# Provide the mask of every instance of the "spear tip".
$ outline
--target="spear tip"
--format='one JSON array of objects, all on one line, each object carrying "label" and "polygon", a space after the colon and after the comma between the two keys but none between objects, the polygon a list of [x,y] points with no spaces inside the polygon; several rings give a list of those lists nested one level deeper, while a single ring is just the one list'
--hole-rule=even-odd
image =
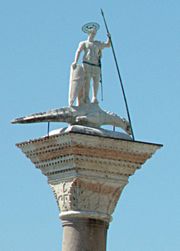
[{"label": "spear tip", "polygon": [[101,13],[104,17],[104,13],[101,7],[100,11],[101,9]]}]

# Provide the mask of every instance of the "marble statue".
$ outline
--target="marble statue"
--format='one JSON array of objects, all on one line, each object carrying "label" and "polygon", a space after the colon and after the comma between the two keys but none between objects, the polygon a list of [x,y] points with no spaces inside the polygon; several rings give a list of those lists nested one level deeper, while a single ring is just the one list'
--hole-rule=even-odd
[{"label": "marble statue", "polygon": [[[101,58],[103,49],[111,46],[110,34],[107,34],[108,38],[106,42],[102,42],[95,40],[96,33],[100,26],[96,23],[89,23],[82,26],[82,30],[89,35],[88,36],[87,40],[80,42],[78,48],[76,52],[74,61],[71,67],[70,81],[69,100],[69,106],[72,106],[76,98],[78,98],[78,105],[81,105],[83,103],[90,103],[89,95],[90,89],[90,85],[91,79],[93,83],[92,88],[92,103],[98,103],[97,96],[100,80],[101,82]],[[80,55],[83,51],[84,53],[83,58],[82,65],[79,65],[78,62]]]},{"label": "marble statue", "polygon": [[[101,65],[100,61],[103,49],[111,46],[111,38],[109,34],[106,42],[101,42],[94,39],[98,29],[99,29],[99,25],[96,23],[88,23],[83,26],[82,30],[88,34],[87,40],[80,43],[76,53],[74,62],[72,63],[71,70],[70,78],[69,101],[69,106],[51,110],[46,112],[37,113],[27,116],[15,119],[11,123],[27,123],[50,122],[63,122],[67,123],[71,126],[76,126],[74,127],[80,126],[81,130],[88,130],[87,127],[91,128],[91,130],[96,130],[100,131],[104,133],[104,129],[101,128],[101,126],[106,125],[111,125],[114,127],[118,127],[122,129],[126,132],[128,137],[131,139],[128,135],[132,135],[131,127],[128,121],[124,119],[113,113],[105,111],[101,109],[98,103],[97,96],[99,84],[101,76]],[[93,83],[92,87],[92,101],[90,102],[89,96],[90,86],[91,79]],[[80,56],[81,52],[84,52],[83,56],[83,60],[82,64],[78,64],[78,60]],[[77,97],[78,102],[77,106],[72,105]]]},{"label": "marble statue", "polygon": [[83,104],[79,106],[65,107],[57,109],[54,109],[47,112],[44,112],[32,114],[28,116],[18,118],[12,121],[13,124],[24,124],[28,123],[51,122],[65,122],[70,124],[71,125],[75,125],[88,126],[94,128],[99,128],[103,125],[111,125],[123,129],[127,134],[131,135],[131,129],[127,120],[119,116],[112,112],[108,112],[101,109],[98,104],[91,103],[89,104]]}]

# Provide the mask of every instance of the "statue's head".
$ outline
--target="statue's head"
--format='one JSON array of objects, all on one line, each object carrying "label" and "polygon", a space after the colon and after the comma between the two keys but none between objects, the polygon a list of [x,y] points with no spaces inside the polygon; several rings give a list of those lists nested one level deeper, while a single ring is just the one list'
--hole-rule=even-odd
[{"label": "statue's head", "polygon": [[97,23],[93,22],[89,23],[88,23],[84,25],[83,24],[82,31],[88,34],[89,35],[95,36],[100,27],[101,26]]},{"label": "statue's head", "polygon": [[97,31],[94,27],[88,31],[87,34],[90,35],[94,35],[95,36],[97,32]]}]

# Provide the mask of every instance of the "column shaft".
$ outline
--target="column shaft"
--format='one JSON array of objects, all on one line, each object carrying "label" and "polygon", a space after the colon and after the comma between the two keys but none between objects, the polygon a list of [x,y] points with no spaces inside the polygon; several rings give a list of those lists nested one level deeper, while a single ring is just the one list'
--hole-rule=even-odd
[{"label": "column shaft", "polygon": [[106,241],[107,235],[108,223],[100,220],[92,219],[70,218],[69,218],[65,220],[62,220],[63,230],[63,238],[62,251],[106,251]]}]

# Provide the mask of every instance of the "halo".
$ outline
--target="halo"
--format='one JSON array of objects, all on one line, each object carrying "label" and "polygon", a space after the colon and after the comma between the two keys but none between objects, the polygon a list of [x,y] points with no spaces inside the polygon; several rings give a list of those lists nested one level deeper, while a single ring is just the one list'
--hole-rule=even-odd
[{"label": "halo", "polygon": [[86,24],[82,26],[82,30],[84,33],[88,33],[92,30],[95,29],[96,31],[99,30],[100,26],[98,23],[92,22],[88,22],[90,23],[86,23]]}]

